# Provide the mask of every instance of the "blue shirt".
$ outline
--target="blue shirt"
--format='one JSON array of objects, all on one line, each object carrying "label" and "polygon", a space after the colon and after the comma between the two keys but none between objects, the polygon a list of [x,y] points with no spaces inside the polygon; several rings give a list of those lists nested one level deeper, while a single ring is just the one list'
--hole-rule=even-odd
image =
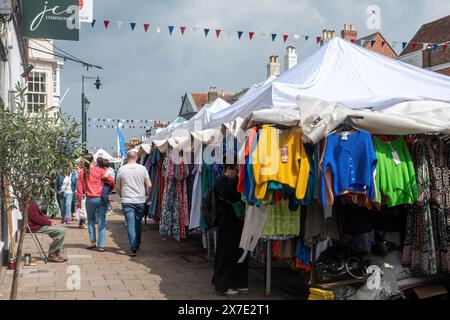
[{"label": "blue shirt", "polygon": [[334,195],[340,195],[346,191],[352,192],[366,192],[367,199],[372,200],[376,197],[376,191],[374,179],[374,173],[378,160],[376,156],[371,137],[369,133],[365,131],[357,131],[359,132],[347,135],[347,140],[343,139],[343,134],[330,134],[327,138],[323,159],[320,189],[321,187],[321,200],[324,207],[326,205],[325,186],[325,173],[328,167],[332,173],[332,190]]}]

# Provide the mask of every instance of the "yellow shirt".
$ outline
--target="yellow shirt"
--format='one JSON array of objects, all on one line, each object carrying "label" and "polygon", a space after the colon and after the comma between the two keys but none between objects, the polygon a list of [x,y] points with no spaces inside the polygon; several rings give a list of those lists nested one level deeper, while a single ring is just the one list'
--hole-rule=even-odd
[{"label": "yellow shirt", "polygon": [[259,200],[263,200],[267,190],[269,181],[275,181],[289,186],[295,190],[296,199],[303,199],[306,193],[310,166],[301,138],[301,133],[299,129],[282,130],[279,135],[278,129],[265,125],[261,129],[257,145],[252,155],[253,172],[256,185],[255,190],[255,198]]}]

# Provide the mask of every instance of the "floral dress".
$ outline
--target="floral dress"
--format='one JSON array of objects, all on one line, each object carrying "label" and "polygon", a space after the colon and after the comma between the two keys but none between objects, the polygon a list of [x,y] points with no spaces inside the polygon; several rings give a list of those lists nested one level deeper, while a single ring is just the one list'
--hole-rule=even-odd
[{"label": "floral dress", "polygon": [[403,264],[410,267],[416,273],[427,275],[434,275],[438,273],[450,271],[450,155],[450,145],[438,137],[423,137],[412,146],[412,154],[415,165],[417,183],[419,191],[419,200],[410,207],[407,218],[406,232],[403,253]]}]

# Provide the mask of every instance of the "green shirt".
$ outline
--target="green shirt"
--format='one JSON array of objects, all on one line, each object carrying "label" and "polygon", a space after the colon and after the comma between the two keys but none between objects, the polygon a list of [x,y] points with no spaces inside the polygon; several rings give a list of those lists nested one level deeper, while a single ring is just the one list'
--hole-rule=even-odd
[{"label": "green shirt", "polygon": [[[376,177],[375,179],[377,195],[377,199],[374,203],[381,204],[381,193],[385,196],[389,207],[405,204],[411,204],[417,201],[418,197],[418,191],[416,181],[414,166],[413,162],[405,141],[403,137],[391,142],[385,142],[375,136],[374,135],[373,140],[374,147],[378,161],[376,169]],[[398,155],[399,165],[394,159],[394,150]]]}]

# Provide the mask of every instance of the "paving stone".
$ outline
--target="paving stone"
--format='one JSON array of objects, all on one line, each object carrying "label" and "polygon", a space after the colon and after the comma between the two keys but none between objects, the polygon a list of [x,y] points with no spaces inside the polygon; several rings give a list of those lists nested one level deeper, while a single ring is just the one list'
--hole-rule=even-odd
[{"label": "paving stone", "polygon": [[103,298],[107,299],[114,298],[129,297],[131,296],[130,291],[106,291],[102,292],[94,292],[95,297],[98,298]]},{"label": "paving stone", "polygon": [[[113,214],[107,218],[106,252],[101,253],[84,248],[90,242],[87,230],[78,229],[75,223],[67,227],[64,255],[69,258],[68,263],[43,263],[31,238],[26,236],[24,250],[38,260],[38,266],[22,267],[19,282],[19,299],[39,300],[44,299],[73,300],[77,299],[90,300],[115,300],[119,299],[148,300],[229,299],[215,295],[214,287],[210,283],[213,272],[212,264],[203,257],[204,251],[188,242],[177,242],[172,239],[161,241],[156,225],[144,225],[142,236],[143,245],[137,257],[132,258],[128,256],[128,236],[123,224],[124,216]],[[248,295],[239,296],[238,299],[281,299],[291,297],[274,290],[273,296],[265,297],[262,279],[253,277],[249,279],[252,292]],[[0,272],[0,299],[4,300],[8,299],[13,273],[2,268]],[[81,287],[77,290],[67,289],[67,281],[72,274],[67,272],[71,266],[79,266],[81,274]],[[42,242],[46,249],[50,242],[49,236],[42,236]],[[115,201],[112,206],[116,209],[121,204]]]}]

